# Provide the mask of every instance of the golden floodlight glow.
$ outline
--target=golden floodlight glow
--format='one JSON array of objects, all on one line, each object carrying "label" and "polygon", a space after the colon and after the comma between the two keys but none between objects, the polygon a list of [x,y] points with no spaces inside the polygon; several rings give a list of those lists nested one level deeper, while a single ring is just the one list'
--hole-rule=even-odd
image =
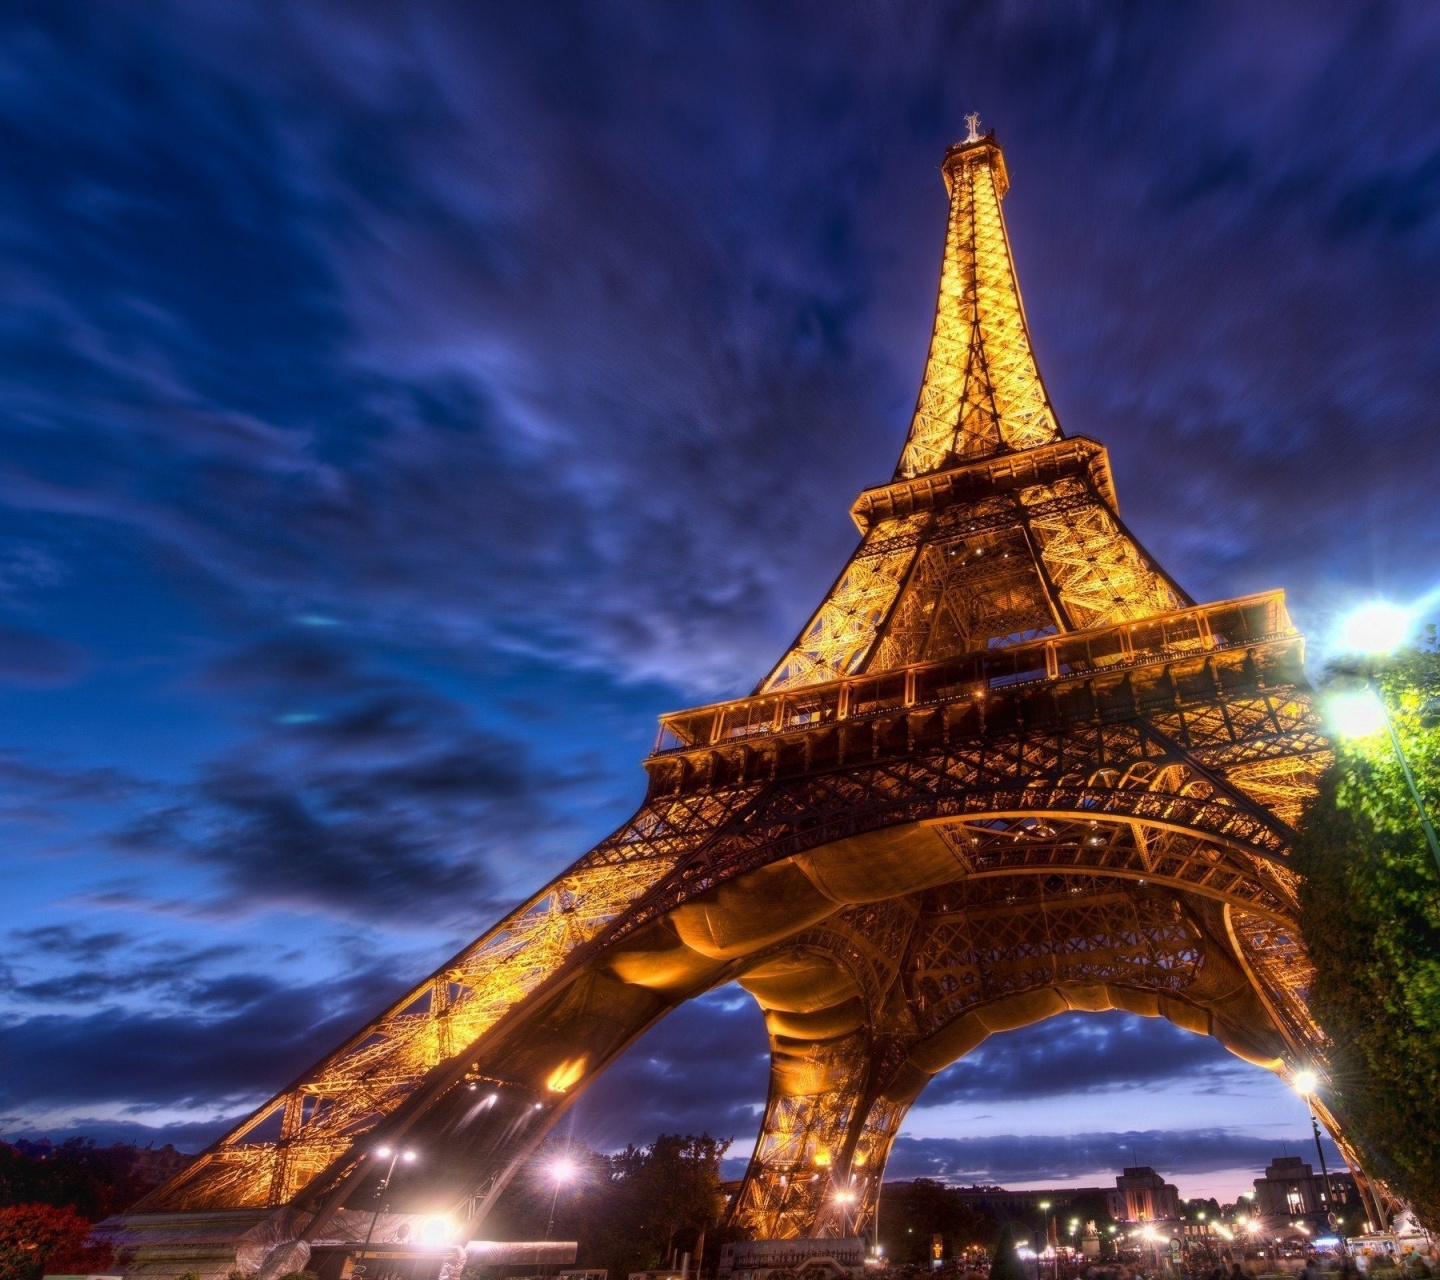
[{"label": "golden floodlight glow", "polygon": [[[1327,1045],[1306,1004],[1314,975],[1304,944],[1290,839],[1335,752],[1304,671],[1304,646],[1278,590],[1206,605],[1190,599],[1122,520],[1105,446],[1061,431],[1034,361],[1000,203],[1010,182],[999,144],[975,130],[943,162],[950,205],[931,345],[899,467],[853,505],[860,540],[834,585],[778,663],[749,696],[663,715],[643,801],[628,821],[264,1105],[137,1207],[144,1214],[342,1203],[372,1166],[361,1157],[402,1116],[404,1133],[442,1148],[452,1083],[495,1088],[502,1102],[466,1112],[476,1131],[472,1186],[503,1187],[553,1112],[662,1013],[733,977],[763,1006],[771,1034],[771,1084],[760,1132],[727,1226],[758,1239],[867,1234],[875,1220],[887,1158],[920,1087],[975,1045],[990,1026],[1038,1023],[1057,1007],[1130,1008],[1135,1000],[1282,1072],[1301,1060],[1325,1069]],[[1359,1177],[1364,1172],[1334,1107],[1321,1116]],[[1365,1178],[1374,1212],[1386,1209],[1385,1188]],[[533,1069],[516,1049],[552,1047]]]},{"label": "golden floodlight glow", "polygon": [[546,1088],[552,1093],[563,1093],[567,1091],[583,1077],[586,1059],[582,1057],[565,1061],[551,1073],[546,1082]]}]

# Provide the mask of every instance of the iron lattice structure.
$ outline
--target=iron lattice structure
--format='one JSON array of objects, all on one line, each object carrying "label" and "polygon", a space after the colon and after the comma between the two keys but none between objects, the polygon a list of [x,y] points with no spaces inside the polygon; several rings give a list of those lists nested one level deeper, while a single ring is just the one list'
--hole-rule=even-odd
[{"label": "iron lattice structure", "polygon": [[[852,510],[862,541],[819,608],[753,696],[663,717],[644,804],[629,822],[284,1090],[138,1208],[153,1213],[275,1207],[316,1229],[334,1209],[370,1203],[377,1173],[364,1154],[379,1141],[415,1141],[431,1155],[409,1178],[410,1194],[482,1214],[571,1099],[641,1033],[683,1001],[737,979],[764,1008],[773,1058],[763,1129],[732,1214],[757,1236],[780,1237],[866,1229],[895,1132],[929,1079],[991,1035],[1065,1011],[1119,1009],[1171,1019],[1282,1075],[1324,1060],[1326,1045],[1305,1004],[1310,969],[1297,928],[1296,878],[1287,862],[1293,825],[1329,757],[1281,592],[1198,606],[1178,587],[1121,521],[1105,448],[1061,432],[1034,359],[1000,206],[1009,178],[991,135],[954,146],[943,163],[950,208],[933,336],[910,433],[892,482],[862,494]],[[1354,1169],[1362,1168],[1336,1114],[1320,1109]]]}]

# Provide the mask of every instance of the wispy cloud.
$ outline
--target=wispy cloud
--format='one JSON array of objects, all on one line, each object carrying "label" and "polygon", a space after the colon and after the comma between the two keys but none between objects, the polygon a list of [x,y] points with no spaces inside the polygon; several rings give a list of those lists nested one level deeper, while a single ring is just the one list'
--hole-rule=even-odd
[{"label": "wispy cloud", "polygon": [[[39,1034],[58,1048],[5,1073],[9,1110],[118,1124],[116,1108],[249,1096],[297,1063],[300,1034],[384,1001],[392,962],[473,932],[605,831],[644,785],[634,766],[658,707],[743,691],[770,666],[854,545],[845,511],[855,492],[891,473],[923,363],[945,207],[937,162],[971,108],[1000,130],[1014,183],[1006,208],[1035,344],[1064,425],[1110,445],[1126,519],[1199,597],[1284,584],[1300,620],[1316,629],[1354,593],[1428,591],[1440,545],[1431,418],[1440,382],[1440,19],[1425,5],[1372,5],[1363,15],[1280,4],[1238,14],[1203,4],[1112,13],[1045,6],[509,6],[165,6],[126,10],[57,3],[0,17],[0,263],[0,682],[6,693],[0,797],[24,925],[2,958],[22,988],[5,1017],[13,1052]],[[934,1085],[927,1107],[1075,1107],[1104,1091],[1225,1086],[1224,1068],[1163,1026],[992,1042]],[[708,1005],[663,1024],[594,1096],[650,1099],[667,1126],[742,1132],[763,1094],[763,1039],[736,1009]],[[189,981],[145,948],[196,955],[211,943],[239,948]],[[291,945],[315,934],[315,974],[256,962]],[[353,965],[336,937],[366,921],[373,964]],[[62,1013],[45,1002],[67,978],[78,1000]],[[175,1035],[172,1056],[122,1043]]]}]

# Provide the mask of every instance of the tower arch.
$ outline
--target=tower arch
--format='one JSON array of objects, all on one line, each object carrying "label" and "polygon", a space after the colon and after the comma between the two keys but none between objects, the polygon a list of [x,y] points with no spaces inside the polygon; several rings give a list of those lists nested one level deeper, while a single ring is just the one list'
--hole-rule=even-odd
[{"label": "tower arch", "polygon": [[[995,137],[974,135],[947,152],[943,168],[950,205],[932,339],[910,432],[892,480],[862,493],[851,509],[861,540],[825,598],[751,696],[662,716],[644,803],[630,820],[284,1089],[138,1206],[132,1225],[192,1212],[271,1215],[308,1240],[373,1196],[376,1143],[417,1139],[441,1155],[406,1175],[395,1196],[447,1197],[480,1220],[524,1156],[604,1067],[675,1007],[725,982],[740,981],[764,1009],[773,1062],[764,1123],[734,1214],[743,1227],[772,1236],[865,1228],[898,1125],[930,1078],[991,1033],[1073,1009],[1121,1009],[1170,1018],[1281,1074],[1324,1060],[1325,1044],[1305,1005],[1309,972],[1288,845],[1329,752],[1303,671],[1303,645],[1278,590],[1205,605],[1192,600],[1123,523],[1105,447],[1061,430],[1033,357],[1001,206],[1010,181]],[[1318,1109],[1357,1171],[1341,1118],[1320,1099]],[[835,1190],[857,1197],[837,1216]]]}]

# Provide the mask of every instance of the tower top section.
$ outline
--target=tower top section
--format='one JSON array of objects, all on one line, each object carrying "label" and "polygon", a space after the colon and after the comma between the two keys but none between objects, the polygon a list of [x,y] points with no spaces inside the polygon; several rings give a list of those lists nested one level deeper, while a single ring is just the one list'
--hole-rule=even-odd
[{"label": "tower top section", "polygon": [[911,429],[896,472],[896,479],[910,479],[995,455],[1039,447],[1063,438],[1035,361],[1000,203],[1010,184],[1003,153],[992,133],[978,134],[978,116],[968,116],[969,136],[947,150],[942,169],[951,202],[932,338]]},{"label": "tower top section", "polygon": [[963,172],[967,165],[984,164],[989,166],[993,173],[993,182],[997,199],[1003,198],[1009,188],[1009,178],[1002,151],[991,132],[985,135],[966,139],[947,148],[942,168],[947,191],[953,201],[957,176]]}]

